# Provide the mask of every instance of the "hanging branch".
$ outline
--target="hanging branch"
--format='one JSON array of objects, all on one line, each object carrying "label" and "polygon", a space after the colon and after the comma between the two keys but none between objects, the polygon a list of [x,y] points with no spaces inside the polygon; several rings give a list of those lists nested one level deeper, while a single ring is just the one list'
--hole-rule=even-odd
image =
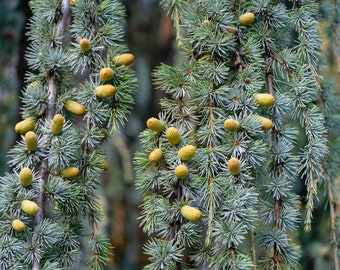
[{"label": "hanging branch", "polygon": [[[266,74],[266,78],[267,82],[268,92],[272,95],[274,94],[273,83],[272,74],[270,68],[271,54],[270,49],[267,43],[265,41],[265,58]],[[281,198],[276,196],[274,199],[274,203],[275,223],[275,229],[278,230],[280,229],[280,222],[281,202]],[[275,264],[276,269],[279,270],[281,269],[281,262],[280,253],[278,247],[274,246],[274,251],[273,260]],[[272,126],[272,140],[273,140],[272,144],[278,142],[277,131],[274,126],[273,128]],[[279,177],[279,167],[280,165],[276,162],[275,162],[273,170],[274,171],[275,177]]]},{"label": "hanging branch", "polygon": [[[40,167],[39,174],[41,177],[41,182],[39,186],[39,194],[37,200],[39,206],[39,210],[35,217],[35,226],[39,226],[44,219],[45,211],[45,186],[48,180],[49,172],[48,159],[43,159]],[[46,77],[48,84],[48,99],[46,113],[46,119],[49,123],[51,121],[55,112],[55,105],[57,97],[57,82],[55,77],[52,71],[47,71]],[[64,33],[66,25],[67,20],[69,15],[69,0],[63,0],[62,2],[61,19],[57,22],[56,28],[62,33]],[[32,267],[32,270],[40,270],[40,262],[35,256]],[[44,152],[48,150],[48,146],[47,145]]]}]

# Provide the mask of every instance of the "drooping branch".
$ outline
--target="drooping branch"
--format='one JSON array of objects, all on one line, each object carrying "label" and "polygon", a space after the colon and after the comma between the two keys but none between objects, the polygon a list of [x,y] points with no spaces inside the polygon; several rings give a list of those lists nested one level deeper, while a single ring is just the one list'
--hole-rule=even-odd
[{"label": "drooping branch", "polygon": [[[43,159],[40,167],[39,174],[41,176],[41,180],[39,188],[39,192],[37,202],[39,206],[39,210],[35,218],[35,226],[39,226],[44,218],[45,212],[45,191],[44,189],[46,184],[47,184],[49,172],[48,159]],[[55,112],[55,105],[57,97],[57,82],[53,72],[47,71],[46,77],[48,84],[48,100],[46,114],[46,119],[49,123],[51,121]],[[62,17],[58,22],[56,28],[62,33],[64,32],[69,14],[69,0],[63,0],[62,7]],[[40,263],[35,256],[33,263],[32,270],[40,270]]]},{"label": "drooping branch", "polygon": [[[267,43],[265,43],[265,58],[266,76],[268,91],[269,93],[273,95],[274,91],[273,86],[273,79],[272,74],[270,69],[271,53],[270,49]],[[274,200],[274,206],[275,224],[275,228],[276,230],[280,229],[280,220],[281,206],[281,202],[280,197],[275,197]],[[281,264],[280,253],[277,247],[274,247],[273,261],[274,261],[276,269],[277,270],[281,269]],[[277,135],[277,131],[274,126],[272,129],[272,135],[273,141],[277,142],[278,140]],[[275,175],[277,177],[279,176],[279,172],[278,168],[280,165],[276,162],[273,169],[274,169]]]}]

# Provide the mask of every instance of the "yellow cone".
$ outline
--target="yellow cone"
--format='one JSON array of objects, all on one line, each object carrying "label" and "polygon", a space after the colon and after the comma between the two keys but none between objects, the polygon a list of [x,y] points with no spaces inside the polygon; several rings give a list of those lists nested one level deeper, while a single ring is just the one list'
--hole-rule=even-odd
[{"label": "yellow cone", "polygon": [[226,121],[225,119],[224,126],[225,128],[230,131],[236,131],[240,130],[241,127],[239,122],[233,119],[227,119]]},{"label": "yellow cone", "polygon": [[69,167],[67,168],[66,168],[60,171],[60,174],[63,178],[68,179],[73,178],[79,176],[80,172],[78,168],[76,167]]},{"label": "yellow cone", "polygon": [[67,100],[64,105],[64,108],[71,113],[75,115],[81,116],[85,114],[86,110],[85,106],[84,106],[81,104],[72,100]]},{"label": "yellow cone", "polygon": [[23,120],[19,122],[15,125],[15,129],[16,133],[24,135],[26,132],[34,130],[36,121],[32,118],[30,117],[28,118]]},{"label": "yellow cone", "polygon": [[38,213],[39,209],[39,207],[35,202],[28,200],[23,200],[20,205],[21,210],[25,213],[31,216],[33,216]]},{"label": "yellow cone", "polygon": [[196,147],[192,145],[187,145],[178,150],[178,156],[181,160],[186,161],[190,160],[196,153]]},{"label": "yellow cone", "polygon": [[183,165],[178,165],[175,169],[175,174],[177,178],[182,179],[186,178],[188,175],[188,170],[187,166]]},{"label": "yellow cone", "polygon": [[158,148],[154,150],[149,154],[149,158],[150,162],[154,163],[158,163],[161,159],[163,155],[162,150]]},{"label": "yellow cone", "polygon": [[38,145],[38,141],[36,133],[35,133],[32,131],[28,131],[25,135],[25,140],[26,146],[29,151],[35,151],[37,149]]},{"label": "yellow cone", "polygon": [[95,95],[100,98],[108,98],[114,96],[116,92],[116,88],[112,85],[106,84],[108,85],[101,85],[95,88]]},{"label": "yellow cone", "polygon": [[156,118],[152,117],[148,119],[146,125],[147,123],[147,127],[151,130],[156,132],[160,132],[164,130],[165,124],[164,122]]},{"label": "yellow cone", "polygon": [[255,100],[259,105],[260,106],[268,107],[273,105],[275,101],[275,99],[273,95],[266,93],[258,93],[254,95],[254,98]]},{"label": "yellow cone", "polygon": [[110,81],[114,77],[114,73],[113,69],[109,68],[110,67],[105,67],[100,70],[100,78],[105,81]]},{"label": "yellow cone", "polygon": [[272,128],[273,124],[271,120],[265,117],[259,116],[257,116],[258,120],[261,122],[261,126],[263,130],[270,130]]},{"label": "yellow cone", "polygon": [[31,169],[27,168],[22,168],[19,174],[19,181],[21,185],[25,187],[29,186],[32,182],[33,175]]},{"label": "yellow cone", "polygon": [[178,129],[175,127],[171,127],[166,130],[166,137],[171,144],[173,145],[177,145],[181,140],[181,136]]},{"label": "yellow cone", "polygon": [[112,58],[112,62],[117,66],[121,66],[123,65],[127,66],[132,64],[134,61],[134,55],[129,53],[123,53],[125,54],[118,55]]},{"label": "yellow cone", "polygon": [[202,217],[202,213],[199,209],[186,205],[185,205],[181,207],[181,213],[184,218],[190,221],[194,222],[198,222]]},{"label": "yellow cone", "polygon": [[80,47],[83,52],[87,52],[91,49],[91,45],[89,40],[85,38],[81,39],[79,43]]},{"label": "yellow cone", "polygon": [[241,169],[241,163],[239,159],[234,157],[233,157],[228,160],[228,168],[231,174],[234,175],[238,175],[240,173]]},{"label": "yellow cone", "polygon": [[64,121],[64,117],[60,114],[55,114],[51,122],[51,132],[55,135],[57,135],[61,133],[63,127]]},{"label": "yellow cone", "polygon": [[246,26],[254,23],[255,21],[255,15],[253,13],[249,12],[248,12],[240,16],[239,17],[239,24],[242,26]]},{"label": "yellow cone", "polygon": [[14,219],[11,224],[13,229],[18,232],[20,232],[24,230],[25,226],[25,225],[22,221],[18,219]]}]

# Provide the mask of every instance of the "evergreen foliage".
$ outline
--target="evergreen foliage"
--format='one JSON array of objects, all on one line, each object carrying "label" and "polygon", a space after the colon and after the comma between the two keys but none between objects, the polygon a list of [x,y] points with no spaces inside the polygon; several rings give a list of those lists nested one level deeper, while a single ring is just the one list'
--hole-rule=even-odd
[{"label": "evergreen foliage", "polygon": [[[141,151],[136,154],[137,187],[143,194],[141,225],[144,231],[150,238],[144,247],[151,263],[143,269],[198,269],[203,266],[212,269],[300,269],[301,248],[296,240],[299,226],[303,221],[306,232],[311,230],[313,211],[317,199],[323,196],[319,191],[326,183],[331,211],[331,243],[334,251],[334,264],[332,268],[338,269],[338,231],[332,195],[335,173],[339,170],[338,143],[332,143],[331,131],[337,126],[338,97],[333,99],[335,84],[323,79],[324,71],[323,64],[329,65],[328,59],[322,59],[320,52],[321,38],[318,20],[325,20],[328,37],[337,42],[327,44],[339,61],[339,4],[335,1],[261,1],[227,1],[209,0],[187,1],[164,1],[159,3],[174,20],[177,43],[180,48],[179,63],[175,66],[162,64],[154,71],[154,81],[157,87],[167,95],[161,100],[162,110],[158,118],[166,124],[164,130],[145,129],[140,135]],[[166,130],[173,126],[179,130],[181,138],[179,143],[174,145],[167,139]],[[202,218],[185,218],[189,215],[181,213],[182,207],[189,205],[202,211]],[[195,146],[195,155],[187,159],[182,159],[179,153],[186,144]],[[186,178],[176,177],[175,167],[184,165],[189,169]],[[295,193],[294,186],[301,181],[305,183],[306,198]],[[160,149],[162,155],[157,159],[149,159],[149,154],[156,149]],[[232,128],[224,122],[228,119],[236,124]],[[306,145],[299,148],[303,139]]]},{"label": "evergreen foliage", "polygon": [[[0,177],[0,223],[2,230],[0,238],[0,269],[74,269],[82,257],[86,259],[86,263],[89,269],[104,269],[112,251],[109,240],[101,234],[98,226],[103,216],[97,193],[105,163],[105,155],[103,144],[109,135],[115,132],[125,123],[132,108],[136,81],[134,72],[126,65],[116,66],[111,58],[129,51],[123,43],[124,8],[117,0],[80,0],[76,1],[60,0],[30,0],[30,6],[33,14],[28,27],[28,35],[30,46],[27,50],[26,57],[30,70],[26,75],[27,86],[23,90],[21,114],[23,120],[33,118],[36,126],[24,128],[25,132],[17,143],[8,153],[9,163],[13,171]],[[102,97],[95,96],[95,88],[101,85],[113,85],[116,91],[113,95]],[[31,169],[32,175],[31,184],[20,185],[19,177],[22,168]],[[114,76],[104,82],[100,77],[100,70],[106,67],[114,70]],[[80,42],[83,38],[89,41],[87,50],[82,49]],[[80,247],[88,244],[88,253],[82,254]],[[24,228],[12,225],[12,220],[21,220],[13,224],[24,224]],[[36,215],[36,203],[39,208]]]}]

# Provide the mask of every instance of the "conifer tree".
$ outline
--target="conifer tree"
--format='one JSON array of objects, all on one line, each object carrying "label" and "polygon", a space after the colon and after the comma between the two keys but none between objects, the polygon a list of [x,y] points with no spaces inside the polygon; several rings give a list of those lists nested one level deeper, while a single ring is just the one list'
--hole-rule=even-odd
[{"label": "conifer tree", "polygon": [[[320,51],[321,40],[318,19],[326,18],[330,25],[333,51],[338,58],[339,6],[336,1],[286,1],[221,1],[217,0],[175,1],[162,0],[161,5],[174,21],[177,43],[179,47],[179,63],[175,66],[162,64],[154,71],[154,82],[158,88],[166,93],[166,97],[161,100],[162,112],[147,121],[147,127],[140,135],[141,151],[136,154],[137,187],[143,194],[141,225],[145,233],[150,237],[144,248],[150,263],[143,269],[198,269],[203,266],[212,269],[299,269],[301,249],[296,240],[299,226],[303,221],[306,233],[311,230],[312,218],[320,187],[327,185],[331,216],[331,237],[334,253],[334,268],[338,269],[338,243],[332,186],[334,173],[338,170],[339,158],[335,155],[329,155],[328,125],[338,123],[335,116],[337,100],[332,98],[335,86],[322,78],[324,69],[321,64],[330,65],[327,61],[321,62]],[[306,198],[301,198],[293,188],[299,181],[304,183]],[[301,136],[306,143],[301,147]],[[320,15],[323,8],[326,15]]]},{"label": "conifer tree", "polygon": [[12,170],[0,177],[0,223],[2,230],[0,238],[0,269],[72,269],[83,260],[90,269],[104,269],[112,250],[109,240],[101,233],[98,227],[103,215],[98,195],[102,170],[107,168],[103,144],[109,136],[123,126],[132,108],[136,81],[134,73],[129,67],[135,59],[124,44],[124,8],[117,0],[30,0],[30,7],[33,13],[28,26],[28,36],[30,44],[25,55],[30,69],[26,74],[27,85],[23,91],[21,114],[22,120],[15,125],[15,131],[22,137],[8,153],[8,162]]}]

